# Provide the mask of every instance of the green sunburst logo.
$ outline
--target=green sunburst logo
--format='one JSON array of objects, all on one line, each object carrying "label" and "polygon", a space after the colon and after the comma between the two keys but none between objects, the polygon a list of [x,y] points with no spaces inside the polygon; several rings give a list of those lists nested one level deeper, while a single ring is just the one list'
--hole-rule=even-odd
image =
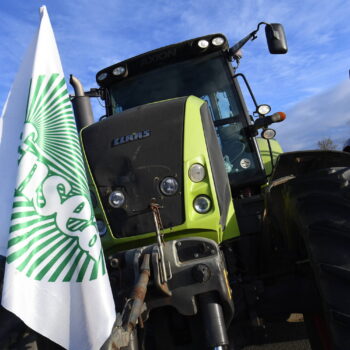
[{"label": "green sunburst logo", "polygon": [[90,200],[87,182],[71,105],[69,99],[64,78],[58,74],[48,76],[40,75],[32,85],[22,139],[22,143],[19,149],[19,163],[17,185],[15,192],[9,242],[7,262],[15,264],[17,269],[31,278],[52,282],[59,281],[78,281],[93,280],[106,273],[102,250]]}]

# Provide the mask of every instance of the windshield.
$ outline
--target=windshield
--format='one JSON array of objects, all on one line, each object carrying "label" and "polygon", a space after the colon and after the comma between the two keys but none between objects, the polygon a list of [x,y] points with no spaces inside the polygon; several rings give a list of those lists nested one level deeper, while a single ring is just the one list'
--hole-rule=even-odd
[{"label": "windshield", "polygon": [[225,59],[215,53],[211,59],[206,56],[197,59],[180,62],[153,70],[119,82],[112,86],[112,98],[113,112],[117,113],[130,108],[148,103],[179,97],[193,95],[205,99],[209,104],[214,120],[224,118],[232,117],[239,114],[238,105],[232,90],[225,70],[227,70]]},{"label": "windshield", "polygon": [[221,146],[227,173],[240,182],[238,177],[253,176],[260,170],[259,161],[253,149],[253,145],[246,134],[245,128],[248,124],[243,114],[243,110],[237,92],[232,82],[232,78],[225,58],[219,52],[195,59],[179,62],[152,70],[124,80],[114,84],[110,90],[111,94],[113,113],[119,113],[127,109],[148,103],[184,96],[194,95],[206,101],[208,105],[214,124],[219,124],[219,120],[230,118],[229,123],[224,125],[216,126],[219,142]]}]

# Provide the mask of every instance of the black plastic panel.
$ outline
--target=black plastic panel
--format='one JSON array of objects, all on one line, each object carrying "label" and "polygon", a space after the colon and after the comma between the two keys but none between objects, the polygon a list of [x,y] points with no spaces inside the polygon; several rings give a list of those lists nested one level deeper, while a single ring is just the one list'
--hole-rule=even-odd
[{"label": "black plastic panel", "polygon": [[[87,128],[82,131],[82,140],[87,159],[96,184],[110,225],[115,236],[123,237],[155,231],[154,221],[149,206],[152,199],[161,205],[161,217],[165,228],[179,225],[184,222],[184,206],[182,193],[183,183],[183,144],[184,114],[186,97],[173,100],[140,106],[108,118]],[[168,176],[175,177],[179,184],[178,193],[173,196],[163,196],[159,189],[159,184],[162,179]],[[122,208],[112,208],[108,202],[109,194],[115,190],[120,190],[125,194],[126,202]]]}]

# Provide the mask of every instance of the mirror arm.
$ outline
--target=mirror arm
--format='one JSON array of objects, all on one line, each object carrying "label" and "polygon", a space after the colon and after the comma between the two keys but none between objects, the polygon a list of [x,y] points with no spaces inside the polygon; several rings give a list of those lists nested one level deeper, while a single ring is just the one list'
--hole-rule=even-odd
[{"label": "mirror arm", "polygon": [[229,49],[229,56],[235,58],[236,54],[237,55],[239,50],[250,40],[255,40],[256,36],[256,31],[254,31],[252,32],[242,39]]},{"label": "mirror arm", "polygon": [[264,24],[270,26],[270,24],[265,22],[261,22],[257,25],[257,29],[253,31],[234,45],[229,49],[229,56],[233,58],[235,58],[236,55],[240,56],[241,55],[237,52],[250,40],[253,41],[257,38],[257,34],[260,29],[260,26]]}]

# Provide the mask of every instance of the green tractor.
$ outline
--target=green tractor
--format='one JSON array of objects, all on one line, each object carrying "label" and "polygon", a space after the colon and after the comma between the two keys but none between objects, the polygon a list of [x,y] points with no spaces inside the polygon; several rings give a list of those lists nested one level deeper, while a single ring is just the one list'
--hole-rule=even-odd
[{"label": "green tractor", "polygon": [[[242,45],[256,38],[259,28],[264,25],[270,54],[283,54],[288,51],[283,27],[279,24],[260,23],[256,29],[231,48],[223,34],[209,35],[154,50],[113,65],[98,72],[96,77],[99,88],[85,92],[78,80],[70,77],[76,94],[72,100],[91,185],[91,192],[118,314],[111,338],[104,344],[104,349],[240,349],[250,344],[262,344],[270,341],[270,327],[277,324],[292,328],[290,339],[299,337],[295,325],[286,321],[292,313],[303,314],[312,349],[350,349],[350,155],[344,152],[328,151],[310,151],[283,153],[269,125],[286,118],[281,112],[270,115],[269,105],[258,105],[244,75],[236,71],[231,62],[239,63]],[[97,123],[93,123],[90,102],[90,97],[100,97],[105,101],[106,113]],[[249,92],[256,109],[251,116],[247,110],[239,84],[241,78]]]}]

